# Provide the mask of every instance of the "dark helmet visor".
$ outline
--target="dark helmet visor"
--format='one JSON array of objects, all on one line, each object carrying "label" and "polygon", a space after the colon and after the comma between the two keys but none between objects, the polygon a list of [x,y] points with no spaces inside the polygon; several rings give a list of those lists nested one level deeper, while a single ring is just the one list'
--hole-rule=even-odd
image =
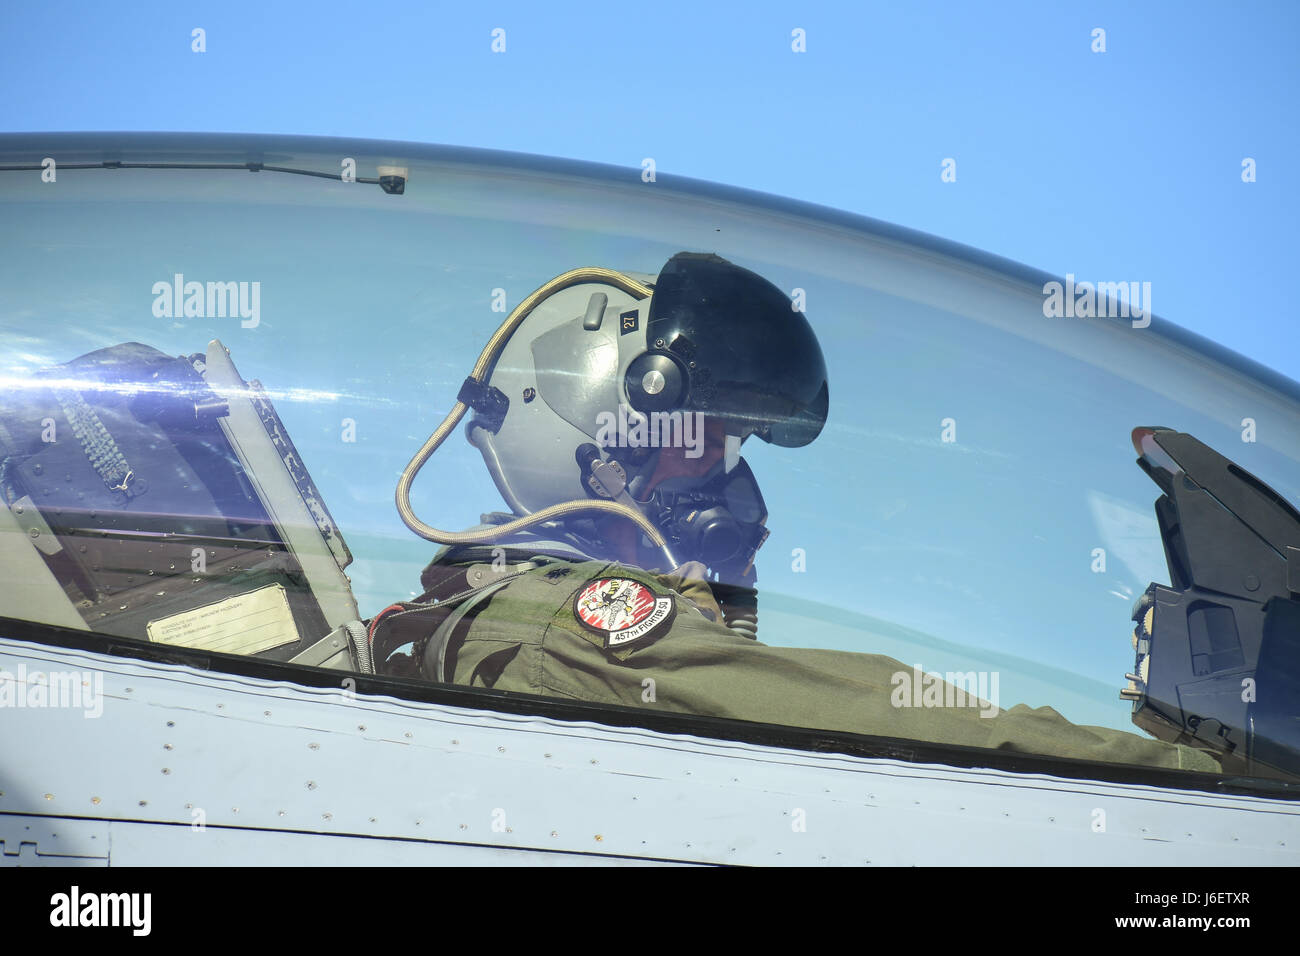
[{"label": "dark helmet visor", "polygon": [[794,448],[814,441],[825,423],[828,407],[828,388],[823,354],[807,318],[793,308],[791,299],[766,279],[712,254],[678,253],[662,268],[649,306],[648,339],[651,350],[672,353],[685,369],[689,383],[682,409],[725,419],[730,433],[755,434],[767,442]]}]

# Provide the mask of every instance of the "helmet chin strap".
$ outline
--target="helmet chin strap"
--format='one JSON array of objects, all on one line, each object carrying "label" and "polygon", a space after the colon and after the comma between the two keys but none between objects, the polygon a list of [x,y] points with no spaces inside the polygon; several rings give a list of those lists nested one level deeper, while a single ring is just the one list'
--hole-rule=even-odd
[{"label": "helmet chin strap", "polygon": [[[421,537],[440,544],[487,544],[535,525],[581,513],[602,513],[622,516],[636,524],[662,553],[670,568],[678,566],[664,537],[638,508],[617,500],[581,499],[556,504],[502,525],[480,531],[451,532],[431,527],[416,516],[410,504],[410,490],[415,478],[431,456],[454,430],[470,407],[464,401],[457,401],[448,415],[427,440],[401,473],[395,492],[395,502],[399,515],[408,528]],[[523,300],[491,337],[481,353],[467,382],[479,385],[486,383],[494,364],[510,338],[536,306],[551,295],[573,285],[594,281],[606,283],[640,299],[649,298],[652,289],[617,271],[596,267],[584,267],[567,272],[550,280]]]},{"label": "helmet chin strap", "polygon": [[637,468],[636,472],[628,482],[628,489],[633,498],[639,501],[644,497],[646,486],[654,474],[657,468],[662,449],[655,447],[645,461]]}]

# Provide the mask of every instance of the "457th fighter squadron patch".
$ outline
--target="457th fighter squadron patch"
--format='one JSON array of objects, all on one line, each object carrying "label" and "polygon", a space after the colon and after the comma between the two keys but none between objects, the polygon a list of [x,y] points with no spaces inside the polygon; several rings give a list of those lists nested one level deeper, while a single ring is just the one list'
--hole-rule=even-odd
[{"label": "457th fighter squadron patch", "polygon": [[593,580],[584,585],[574,598],[574,616],[584,628],[602,637],[605,650],[621,649],[649,642],[661,635],[671,624],[676,608],[672,595],[658,595],[647,586],[629,578],[612,577]]}]

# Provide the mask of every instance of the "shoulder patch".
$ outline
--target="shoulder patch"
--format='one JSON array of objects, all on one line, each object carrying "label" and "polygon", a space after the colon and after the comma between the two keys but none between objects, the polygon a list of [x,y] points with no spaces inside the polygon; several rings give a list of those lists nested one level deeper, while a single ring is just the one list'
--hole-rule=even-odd
[{"label": "shoulder patch", "polygon": [[574,599],[574,616],[585,629],[603,637],[603,647],[607,650],[621,649],[654,640],[668,628],[675,614],[676,604],[673,595],[659,595],[646,585],[626,577],[608,577],[591,580],[579,590]]}]

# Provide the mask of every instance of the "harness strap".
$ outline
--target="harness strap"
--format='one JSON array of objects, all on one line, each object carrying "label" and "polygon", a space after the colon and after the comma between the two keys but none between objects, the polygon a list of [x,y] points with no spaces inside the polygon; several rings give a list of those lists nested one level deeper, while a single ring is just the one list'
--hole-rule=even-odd
[{"label": "harness strap", "polygon": [[125,459],[115,441],[99,417],[79,392],[66,389],[51,389],[92,467],[110,490],[125,493],[128,499],[143,493],[146,485],[137,482],[137,477]]},{"label": "harness strap", "polygon": [[447,681],[446,660],[450,639],[458,625],[471,610],[519,575],[515,574],[503,577],[480,589],[465,600],[450,614],[443,621],[430,637],[425,646],[423,658],[423,668],[426,674],[439,683]]},{"label": "harness strap", "polygon": [[[400,602],[384,609],[370,623],[368,639],[371,661],[376,672],[399,673],[403,676],[415,676],[409,669],[395,666],[401,657],[394,658],[395,651],[408,644],[415,644],[414,662],[425,679],[445,681],[447,651],[455,628],[471,610],[498,590],[522,575],[556,561],[552,558],[539,556],[529,561],[512,565],[510,571],[493,571],[489,565],[459,566],[438,569],[440,573],[435,587],[413,602]],[[485,574],[491,578],[486,584],[475,585]]]}]

